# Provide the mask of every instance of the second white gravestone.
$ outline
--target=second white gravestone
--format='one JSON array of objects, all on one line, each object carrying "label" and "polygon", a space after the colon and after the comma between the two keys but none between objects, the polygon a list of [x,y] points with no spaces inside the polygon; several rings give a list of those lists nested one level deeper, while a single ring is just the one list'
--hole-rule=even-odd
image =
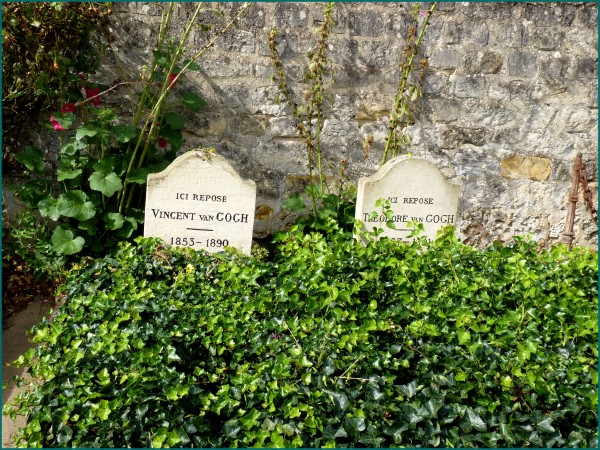
[{"label": "second white gravestone", "polygon": [[187,152],[177,158],[163,171],[148,176],[146,198],[144,232],[144,237],[160,237],[169,245],[190,247],[214,252],[221,251],[226,246],[232,246],[249,255],[252,242],[256,196],[256,186],[254,181],[241,178],[223,157],[205,150]]},{"label": "second white gravestone", "polygon": [[[382,235],[397,240],[407,241],[412,230],[408,227],[408,222],[422,223],[424,227],[423,235],[432,240],[436,239],[437,231],[444,226],[456,224],[460,186],[448,182],[436,166],[423,158],[403,156],[392,159],[385,164],[372,176],[359,179],[357,197],[355,218],[362,222],[365,230],[372,230],[376,227],[384,230]],[[393,213],[391,219],[397,229],[386,227],[387,219],[381,207],[375,206],[378,199],[388,200]]]}]

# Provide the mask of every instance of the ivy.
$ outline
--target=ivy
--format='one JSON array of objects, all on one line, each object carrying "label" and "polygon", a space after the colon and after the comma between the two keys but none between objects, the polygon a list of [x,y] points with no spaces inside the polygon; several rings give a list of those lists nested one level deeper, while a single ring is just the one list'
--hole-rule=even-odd
[{"label": "ivy", "polygon": [[529,447],[597,446],[597,252],[560,245],[546,251],[524,239],[480,250],[461,244],[450,229],[432,243],[418,237],[413,243],[401,243],[382,238],[365,246],[347,235],[329,216],[278,234],[270,262],[232,253],[213,254],[163,246],[157,239],[137,239],[135,244],[121,243],[117,252],[72,272],[61,290],[66,299],[51,322],[44,321],[32,330],[38,346],[19,359],[41,383],[5,408],[7,414],[28,414],[27,425],[19,436],[19,445],[53,447],[254,447]]}]

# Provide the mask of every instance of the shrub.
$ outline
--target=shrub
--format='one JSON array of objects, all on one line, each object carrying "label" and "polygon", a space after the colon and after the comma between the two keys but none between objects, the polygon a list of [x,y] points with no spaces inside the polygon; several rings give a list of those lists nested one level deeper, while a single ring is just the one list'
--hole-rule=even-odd
[{"label": "shrub", "polygon": [[546,251],[521,238],[509,246],[495,245],[483,251],[460,244],[450,230],[433,242],[396,243],[385,238],[362,246],[330,221],[328,234],[301,232],[297,226],[277,237],[273,262],[262,262],[234,253],[211,254],[165,247],[153,239],[138,239],[135,244],[121,244],[119,251],[71,274],[64,286],[65,301],[52,321],[33,328],[37,346],[19,359],[43,384],[17,398],[11,412],[30,415],[19,442],[28,446],[137,447],[252,447],[366,447],[597,446],[597,254],[586,249],[558,246]]}]

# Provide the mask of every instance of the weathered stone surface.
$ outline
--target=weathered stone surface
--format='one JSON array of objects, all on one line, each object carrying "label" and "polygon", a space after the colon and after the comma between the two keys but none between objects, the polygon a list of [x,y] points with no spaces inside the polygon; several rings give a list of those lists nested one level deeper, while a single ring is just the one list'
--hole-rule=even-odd
[{"label": "weathered stone surface", "polygon": [[460,63],[460,58],[459,53],[455,50],[451,48],[444,48],[442,49],[438,49],[433,52],[429,59],[429,63],[430,67],[440,69],[455,69]]},{"label": "weathered stone surface", "polygon": [[507,24],[505,23],[494,29],[495,35],[492,41],[504,46],[514,48],[518,48],[522,47],[527,39],[526,28],[522,25],[513,23]]},{"label": "weathered stone surface", "polygon": [[485,79],[482,77],[469,76],[465,77],[456,77],[453,87],[453,93],[456,97],[461,98],[483,98],[485,90]]},{"label": "weathered stone surface", "polygon": [[546,51],[559,49],[562,43],[565,34],[561,31],[551,27],[537,27],[533,32],[531,38],[532,43],[535,48]]},{"label": "weathered stone surface", "polygon": [[588,58],[584,57],[579,60],[577,64],[577,76],[583,78],[588,78],[597,79],[598,67],[598,61],[597,57],[595,58]]},{"label": "weathered stone surface", "polygon": [[349,14],[349,24],[348,24],[350,35],[359,36],[368,36],[373,37],[378,36],[382,33],[384,26],[382,14],[374,11],[364,10],[366,11],[351,11]]},{"label": "weathered stone surface", "polygon": [[536,70],[536,58],[534,54],[526,52],[515,52],[508,55],[507,63],[508,71],[509,76],[515,76],[534,77]]},{"label": "weathered stone surface", "polygon": [[565,131],[569,133],[581,133],[590,131],[595,124],[597,124],[597,111],[590,110],[589,108],[579,108],[570,113],[567,119],[565,127]]},{"label": "weathered stone surface", "polygon": [[308,7],[297,3],[296,4],[286,3],[277,3],[275,14],[284,26],[287,26],[293,28],[304,28],[307,26],[309,17],[309,11]]},{"label": "weathered stone surface", "polygon": [[540,3],[529,3],[524,5],[524,18],[536,24],[540,24],[541,23],[551,25],[569,26],[575,18],[576,12],[575,6],[569,4],[551,3],[549,8],[544,6]]},{"label": "weathered stone surface", "polygon": [[541,63],[540,71],[540,75],[545,78],[552,80],[559,78],[566,78],[571,66],[571,59],[567,56],[561,56],[559,57],[553,57],[548,59],[544,59]]},{"label": "weathered stone surface", "polygon": [[256,208],[255,215],[255,220],[264,220],[268,219],[273,212],[273,209],[267,205],[262,204],[264,205],[260,205]]},{"label": "weathered stone surface", "polygon": [[499,72],[503,65],[504,59],[501,54],[488,51],[483,52],[478,52],[474,54],[468,54],[465,58],[465,68],[468,73],[473,74],[483,73],[484,74],[495,74]]},{"label": "weathered stone surface", "polygon": [[226,246],[233,246],[246,253],[250,253],[254,220],[254,209],[256,198],[256,186],[254,181],[242,179],[225,159],[214,153],[207,151],[190,151],[178,157],[165,171],[148,175],[144,229],[144,237],[160,237],[169,245],[191,247],[195,249],[204,249],[209,252],[221,251]]},{"label": "weathered stone surface", "polygon": [[500,169],[501,167],[501,175],[507,178],[515,178],[513,179],[525,178],[537,181],[542,181],[547,180],[551,172],[551,164],[550,159],[536,157],[517,155],[506,157],[501,160]]},{"label": "weathered stone surface", "polygon": [[457,148],[463,145],[468,144],[479,146],[484,145],[489,138],[489,133],[483,128],[453,128],[443,131],[441,135],[440,146],[444,148]]},{"label": "weathered stone surface", "polygon": [[[444,226],[456,224],[458,217],[457,212],[460,190],[460,185],[448,183],[437,167],[426,159],[415,157],[398,157],[389,161],[372,176],[359,179],[358,187],[355,219],[362,221],[365,232],[374,228],[383,228],[382,236],[386,236],[396,240],[412,240],[408,237],[411,231],[408,226],[409,222],[422,223],[424,227],[423,235],[430,239],[436,239],[437,231]],[[392,213],[392,218],[385,217],[383,208],[375,205],[379,199],[389,200]],[[395,229],[390,228],[385,224],[389,219],[394,223]]]}]

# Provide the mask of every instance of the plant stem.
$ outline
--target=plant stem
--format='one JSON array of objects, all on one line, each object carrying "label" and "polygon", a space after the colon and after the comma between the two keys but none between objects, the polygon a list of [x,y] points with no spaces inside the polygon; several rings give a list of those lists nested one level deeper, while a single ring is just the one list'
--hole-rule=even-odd
[{"label": "plant stem", "polygon": [[[431,16],[437,5],[437,2],[434,2],[428,11],[416,41],[411,45],[414,35],[409,35],[405,59],[402,64],[402,72],[400,81],[394,103],[394,107],[391,116],[388,137],[381,164],[385,164],[390,148],[392,151],[392,155],[395,156],[397,149],[397,132],[396,130],[399,119],[399,112],[404,101],[404,97],[410,75],[413,69],[413,61],[418,52],[419,46],[427,28]],[[400,116],[406,115],[406,112],[401,112]],[[405,105],[407,109],[409,105]]]}]

